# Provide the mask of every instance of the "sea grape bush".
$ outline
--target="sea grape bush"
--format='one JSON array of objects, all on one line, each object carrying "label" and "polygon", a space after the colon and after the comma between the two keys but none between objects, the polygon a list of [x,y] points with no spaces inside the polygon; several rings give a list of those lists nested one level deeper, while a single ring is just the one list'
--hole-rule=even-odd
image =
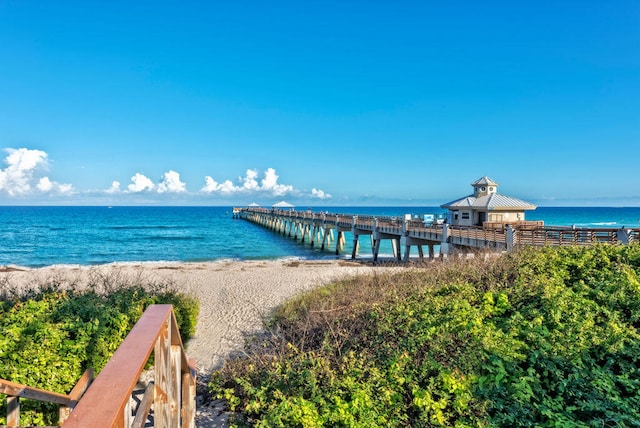
[{"label": "sea grape bush", "polygon": [[271,336],[250,344],[249,358],[232,361],[212,376],[211,392],[227,401],[237,414],[235,425],[306,427],[335,426],[414,426],[419,427],[560,426],[565,427],[640,426],[640,245],[618,246],[599,245],[591,247],[551,247],[524,250],[495,259],[433,264],[427,268],[388,276],[362,277],[304,295],[281,308],[269,325]]},{"label": "sea grape bush", "polygon": [[[23,299],[12,300],[6,299],[0,303],[0,378],[60,393],[68,393],[86,368],[94,368],[96,373],[100,371],[140,317],[148,305],[157,303],[172,304],[184,341],[193,334],[199,307],[197,301],[189,296],[168,291],[153,293],[138,285],[115,290],[107,294],[99,294],[93,291],[80,293],[50,289]],[[39,425],[57,425],[58,406],[21,399],[21,423]],[[6,423],[6,402],[0,394],[0,425]]]}]

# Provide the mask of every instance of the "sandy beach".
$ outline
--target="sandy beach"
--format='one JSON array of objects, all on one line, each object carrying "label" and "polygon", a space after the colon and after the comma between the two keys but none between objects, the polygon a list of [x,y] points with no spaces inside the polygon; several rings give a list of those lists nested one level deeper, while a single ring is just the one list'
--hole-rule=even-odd
[{"label": "sandy beach", "polygon": [[[92,275],[113,274],[121,278],[140,279],[144,282],[171,283],[182,292],[198,297],[200,303],[200,312],[195,334],[186,345],[189,358],[196,358],[200,380],[205,380],[213,369],[220,367],[229,355],[242,350],[245,334],[259,331],[263,319],[277,306],[297,294],[329,282],[359,274],[366,274],[383,268],[342,260],[320,260],[314,261],[277,260],[273,261],[226,261],[199,263],[158,263],[116,264],[93,267],[67,266],[55,266],[37,269],[13,270],[0,274],[9,279],[12,286],[28,287],[33,284],[42,283],[42,279],[55,277],[59,283],[84,284]],[[215,403],[205,403],[198,408],[197,426],[204,427],[225,426],[225,416],[220,414],[220,406]]]}]

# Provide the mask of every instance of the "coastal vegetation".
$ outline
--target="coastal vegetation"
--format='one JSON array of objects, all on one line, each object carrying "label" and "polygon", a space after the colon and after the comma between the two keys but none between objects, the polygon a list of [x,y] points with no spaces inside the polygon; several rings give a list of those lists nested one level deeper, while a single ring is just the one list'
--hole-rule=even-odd
[{"label": "coastal vegetation", "polygon": [[248,340],[245,356],[230,360],[212,375],[210,387],[214,396],[225,400],[235,416],[233,425],[308,427],[335,426],[413,426],[417,427],[560,426],[567,427],[640,426],[640,245],[615,246],[597,245],[589,247],[560,247],[530,248],[493,258],[451,260],[393,274],[381,273],[342,281],[304,294],[279,308],[266,325],[267,332]]},{"label": "coastal vegetation", "polygon": [[[3,274],[0,283],[0,368],[0,378],[42,389],[67,394],[78,380],[86,368],[94,368],[97,374],[104,366],[149,304],[172,304],[183,340],[187,340],[194,333],[199,307],[198,301],[175,290],[171,283],[141,278],[130,278],[114,273],[103,275],[96,273],[89,278],[88,284],[66,283],[54,275],[34,282],[30,287],[16,288],[12,286],[10,274]],[[21,400],[21,423],[32,425],[56,425],[58,417],[58,406],[30,400]],[[0,426],[6,423],[6,400],[0,394]]]}]

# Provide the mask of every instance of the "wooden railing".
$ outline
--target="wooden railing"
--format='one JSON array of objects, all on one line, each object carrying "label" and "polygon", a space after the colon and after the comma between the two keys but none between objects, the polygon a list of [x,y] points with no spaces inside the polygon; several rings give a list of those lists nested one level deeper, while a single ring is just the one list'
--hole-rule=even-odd
[{"label": "wooden railing", "polygon": [[550,245],[591,245],[597,243],[605,243],[614,244],[618,243],[618,230],[609,228],[593,229],[577,229],[557,227],[545,227],[532,230],[517,230],[515,242],[516,245],[533,245],[537,246]]},{"label": "wooden railing", "polygon": [[77,404],[79,400],[87,389],[93,379],[93,370],[88,368],[69,394],[67,395],[40,389],[12,382],[4,379],[0,379],[0,394],[6,395],[7,409],[6,427],[20,427],[20,399],[22,398],[37,401],[53,403],[60,405],[59,414],[59,423],[61,424],[68,418],[70,413]]},{"label": "wooden railing", "polygon": [[481,241],[487,243],[491,242],[493,243],[506,245],[506,234],[504,230],[499,230],[495,228],[491,229],[484,229],[480,227],[475,227],[451,227],[449,230],[449,235],[453,238],[469,241],[473,240],[477,242]]},{"label": "wooden railing", "polygon": [[[195,427],[195,400],[196,384],[195,361],[187,359],[171,305],[150,305],[123,342],[80,400],[66,421],[62,424],[62,428],[144,427],[152,406],[154,427]],[[153,351],[154,358],[154,382],[149,384],[139,405],[134,410],[131,397],[143,370]]]},{"label": "wooden railing", "polygon": [[485,222],[481,225],[483,229],[496,229],[504,231],[507,225],[510,225],[512,228],[520,230],[532,230],[544,227],[544,221],[528,221],[520,220],[522,221],[502,222]]},{"label": "wooden railing", "polygon": [[640,229],[580,228],[545,226],[543,221],[519,221],[506,223],[498,222],[484,222],[483,226],[466,226],[439,224],[428,224],[420,220],[397,217],[324,213],[297,212],[293,210],[284,211],[249,208],[243,208],[240,212],[260,213],[268,217],[284,215],[300,219],[305,223],[314,215],[325,219],[324,227],[334,226],[340,230],[371,231],[399,238],[403,236],[434,242],[450,243],[458,246],[481,247],[488,247],[501,250],[530,245],[536,246],[551,245],[589,245],[601,243],[616,244],[640,243]]}]

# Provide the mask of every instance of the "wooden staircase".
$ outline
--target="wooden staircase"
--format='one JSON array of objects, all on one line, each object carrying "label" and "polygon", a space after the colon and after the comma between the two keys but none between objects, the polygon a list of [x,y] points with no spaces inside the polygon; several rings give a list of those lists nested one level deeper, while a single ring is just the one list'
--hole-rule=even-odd
[{"label": "wooden staircase", "polygon": [[[60,404],[59,423],[64,428],[89,428],[116,427],[120,428],[145,427],[152,421],[154,427],[172,427],[195,428],[196,361],[187,358],[171,305],[150,305],[94,381],[93,369],[87,370],[68,395],[43,390],[0,379],[0,394],[7,395],[7,427],[20,427],[20,398]],[[154,358],[154,380],[147,385],[141,400],[135,401],[132,397],[144,368],[153,352]],[[148,417],[153,410],[153,418]]]}]

